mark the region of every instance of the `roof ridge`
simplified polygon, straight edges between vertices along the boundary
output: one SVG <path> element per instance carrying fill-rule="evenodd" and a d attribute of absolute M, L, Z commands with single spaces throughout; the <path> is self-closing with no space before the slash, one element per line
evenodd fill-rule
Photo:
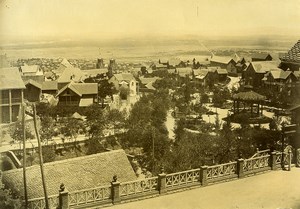
<path fill-rule="evenodd" d="M 88 155 L 72 158 L 71 158 L 64 160 L 55 161 L 46 163 L 44 163 L 44 166 L 47 166 L 60 164 L 68 162 L 77 161 L 83 159 L 87 159 L 92 158 L 96 156 L 105 155 L 113 153 L 124 152 L 124 154 L 126 154 L 124 150 L 123 149 L 119 149 L 117 150 L 112 150 L 100 153 L 99 153 Z M 23 168 L 16 168 L 18 169 L 7 170 L 9 171 L 4 171 L 2 172 L 9 173 L 19 172 L 19 170 Z M 26 167 L 26 170 L 33 169 L 34 169 L 40 165 L 34 165 L 32 166 Z"/>

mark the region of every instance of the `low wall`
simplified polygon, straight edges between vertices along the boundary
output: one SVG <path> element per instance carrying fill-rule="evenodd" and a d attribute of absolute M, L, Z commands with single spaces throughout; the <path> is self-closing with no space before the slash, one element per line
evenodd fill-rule
<path fill-rule="evenodd" d="M 89 208 L 103 206 L 109 204 L 113 204 L 152 197 L 159 195 L 196 187 L 202 187 L 213 184 L 242 178 L 261 173 L 271 170 L 275 170 L 283 168 L 289 170 L 291 169 L 291 153 L 271 152 L 270 154 L 268 150 L 256 155 L 248 159 L 238 159 L 237 161 L 213 166 L 201 166 L 200 168 L 169 174 L 165 174 L 163 170 L 157 177 L 148 178 L 129 182 L 119 182 L 115 176 L 110 184 L 110 185 L 99 187 L 78 191 L 61 191 L 57 196 L 49 197 L 51 208 L 59 208 L 63 209 L 76 208 Z M 40 199 L 29 200 L 29 209 L 43 209 L 45 205 L 44 202 L 44 198 L 38 198 Z"/>

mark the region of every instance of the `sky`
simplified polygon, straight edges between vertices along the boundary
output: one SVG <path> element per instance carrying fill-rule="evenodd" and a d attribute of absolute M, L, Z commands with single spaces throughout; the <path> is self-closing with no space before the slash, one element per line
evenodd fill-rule
<path fill-rule="evenodd" d="M 291 0 L 287 1 L 281 0 L 25 0 L 0 0 L 0 41 L 13 41 L 23 39 L 30 41 L 34 41 L 47 39 L 52 40 L 58 39 L 62 40 L 85 39 L 97 39 L 130 37 L 157 36 L 183 36 L 187 35 L 206 36 L 238 36 L 273 35 L 300 36 L 300 0 Z"/>

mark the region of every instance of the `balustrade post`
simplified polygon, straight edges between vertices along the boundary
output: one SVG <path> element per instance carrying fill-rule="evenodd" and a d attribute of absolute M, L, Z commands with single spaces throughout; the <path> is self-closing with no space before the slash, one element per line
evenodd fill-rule
<path fill-rule="evenodd" d="M 164 170 L 163 166 L 161 169 L 161 173 L 159 174 L 158 175 L 158 188 L 159 194 L 163 194 L 167 192 L 166 187 L 166 175 L 164 171 Z"/>
<path fill-rule="evenodd" d="M 270 159 L 270 164 L 271 170 L 277 170 L 276 161 L 277 155 L 275 151 L 273 152 L 271 152 Z"/>
<path fill-rule="evenodd" d="M 117 178 L 116 174 L 114 177 L 113 175 L 113 179 L 111 183 L 111 194 L 112 202 L 113 204 L 117 204 L 121 202 L 120 195 L 120 183 L 117 179 Z"/>
<path fill-rule="evenodd" d="M 296 167 L 300 167 L 300 149 L 297 149 L 295 153 L 297 155 L 295 156 L 296 162 Z"/>
<path fill-rule="evenodd" d="M 200 181 L 202 185 L 202 186 L 206 186 L 208 185 L 207 178 L 207 172 L 208 166 L 201 166 L 200 169 Z"/>
<path fill-rule="evenodd" d="M 244 172 L 243 167 L 244 163 L 244 159 L 238 159 L 237 162 L 237 172 L 238 178 L 243 178 L 244 176 Z"/>
<path fill-rule="evenodd" d="M 291 171 L 291 162 L 292 158 L 291 160 L 292 156 L 292 152 L 289 148 L 288 155 L 288 171 Z"/>
<path fill-rule="evenodd" d="M 58 209 L 69 209 L 69 194 L 67 190 L 66 191 L 65 187 L 63 183 L 60 185 L 59 196 L 59 200 Z"/>

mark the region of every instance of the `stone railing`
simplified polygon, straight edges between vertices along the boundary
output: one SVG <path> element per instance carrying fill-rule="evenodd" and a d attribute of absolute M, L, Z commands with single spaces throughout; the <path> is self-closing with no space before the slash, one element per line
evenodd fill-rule
<path fill-rule="evenodd" d="M 31 209 L 44 209 L 46 204 L 45 203 L 45 198 L 34 198 L 36 199 L 32 199 L 28 201 L 28 207 L 26 208 Z M 54 196 L 50 196 L 48 197 L 49 207 L 51 209 L 56 209 L 59 205 L 59 195 L 52 195 Z"/>
<path fill-rule="evenodd" d="M 251 158 L 259 157 L 262 156 L 269 155 L 270 151 L 270 149 L 262 150 L 258 150 L 258 148 L 256 152 Z"/>
<path fill-rule="evenodd" d="M 237 162 L 231 162 L 229 163 L 228 163 L 212 166 L 207 167 L 207 178 L 208 182 L 212 182 L 224 180 L 224 179 L 237 178 Z"/>
<path fill-rule="evenodd" d="M 157 192 L 158 178 L 159 177 L 151 177 L 153 178 L 148 178 L 140 180 L 133 181 L 121 183 L 120 186 L 120 197 L 129 197 L 133 195 L 142 195 L 153 192 Z"/>
<path fill-rule="evenodd" d="M 200 169 L 193 169 L 191 170 L 180 172 L 169 174 L 166 175 L 166 181 L 165 183 L 168 190 L 178 186 L 186 186 L 195 183 L 199 183 L 200 177 Z"/>
<path fill-rule="evenodd" d="M 117 176 L 114 176 L 110 185 L 102 187 L 98 187 L 84 190 L 67 192 L 64 188 L 60 191 L 58 196 L 53 196 L 49 197 L 49 202 L 50 208 L 66 209 L 73 208 L 92 208 L 108 204 L 114 204 L 126 201 L 130 199 L 136 199 L 160 195 L 161 194 L 192 187 L 203 187 L 218 182 L 241 178 L 251 175 L 264 172 L 268 170 L 277 170 L 279 167 L 287 170 L 291 170 L 291 152 L 283 153 L 275 151 L 267 154 L 265 153 L 259 156 L 248 158 L 250 159 L 238 159 L 237 161 L 218 165 L 208 166 L 200 166 L 200 168 L 169 174 L 165 174 L 163 170 L 161 172 L 157 177 L 148 178 L 127 182 L 118 182 Z M 29 200 L 29 209 L 45 209 L 45 202 L 43 198 Z"/>
<path fill-rule="evenodd" d="M 111 186 L 109 185 L 110 186 L 98 187 L 90 189 L 71 192 L 68 194 L 69 202 L 69 206 L 79 205 L 84 204 L 97 202 L 101 203 L 99 202 L 110 199 L 111 195 Z"/>

